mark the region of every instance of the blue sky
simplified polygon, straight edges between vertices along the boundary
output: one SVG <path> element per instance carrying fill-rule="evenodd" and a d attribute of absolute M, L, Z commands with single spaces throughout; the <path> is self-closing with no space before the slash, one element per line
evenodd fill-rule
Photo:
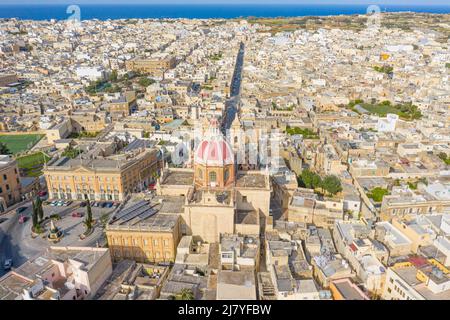
<path fill-rule="evenodd" d="M 113 3 L 116 4 L 139 3 L 150 4 L 154 3 L 173 4 L 181 3 L 190 4 L 199 4 L 230 3 L 261 4 L 278 4 L 282 3 L 287 4 L 364 4 L 403 5 L 422 5 L 426 6 L 433 5 L 450 5 L 448 0 L 314 0 L 236 0 L 127 0 L 50 0 L 0 0 L 0 4 L 79 4 L 94 4 L 92 3 L 109 4 Z"/>

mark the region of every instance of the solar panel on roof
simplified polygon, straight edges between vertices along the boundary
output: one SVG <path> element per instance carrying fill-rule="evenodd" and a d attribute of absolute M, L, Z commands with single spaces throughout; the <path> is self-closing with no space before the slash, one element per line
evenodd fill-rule
<path fill-rule="evenodd" d="M 135 223 L 137 223 L 142 221 L 152 216 L 158 212 L 155 209 L 151 208 L 150 208 L 139 217 L 141 219 Z"/>
<path fill-rule="evenodd" d="M 121 211 L 115 216 L 115 220 L 117 220 L 123 217 L 129 213 L 143 206 L 148 204 L 148 202 L 146 201 L 140 201 L 126 208 Z"/>
<path fill-rule="evenodd" d="M 124 216 L 123 216 L 119 219 L 120 223 L 121 224 L 126 222 L 138 216 L 148 210 L 148 208 L 146 207 L 141 207 L 129 213 Z"/>

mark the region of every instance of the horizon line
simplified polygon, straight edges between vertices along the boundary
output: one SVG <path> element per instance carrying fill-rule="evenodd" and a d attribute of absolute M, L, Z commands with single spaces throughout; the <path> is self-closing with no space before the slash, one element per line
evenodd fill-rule
<path fill-rule="evenodd" d="M 341 3 L 337 2 L 317 3 L 312 2 L 294 3 L 289 1 L 281 2 L 249 2 L 245 1 L 241 2 L 228 2 L 224 1 L 212 2 L 200 2 L 196 1 L 188 2 L 178 2 L 180 1 L 170 2 L 158 1 L 147 3 L 140 1 L 109 2 L 98 1 L 93 0 L 89 2 L 73 3 L 74 1 L 70 1 L 58 3 L 48 2 L 23 2 L 19 3 L 10 1 L 4 2 L 0 1 L 0 5 L 10 5 L 19 6 L 34 5 L 38 6 L 55 5 L 76 5 L 80 6 L 103 5 L 165 5 L 169 6 L 172 5 L 225 5 L 229 6 L 250 5 L 257 6 L 278 5 L 301 6 L 326 6 L 330 5 L 349 6 L 365 6 L 370 5 L 370 2 L 364 3 Z M 374 5 L 383 6 L 410 7 L 450 7 L 450 3 L 446 4 L 432 3 L 433 4 L 413 3 L 374 3 Z"/>

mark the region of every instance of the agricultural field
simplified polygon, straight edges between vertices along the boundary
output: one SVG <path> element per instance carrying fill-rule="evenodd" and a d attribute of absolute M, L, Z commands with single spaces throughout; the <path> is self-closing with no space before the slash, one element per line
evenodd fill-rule
<path fill-rule="evenodd" d="M 44 135 L 40 134 L 20 134 L 18 135 L 0 135 L 0 142 L 4 143 L 12 154 L 16 154 L 30 149 L 37 143 L 41 140 Z"/>

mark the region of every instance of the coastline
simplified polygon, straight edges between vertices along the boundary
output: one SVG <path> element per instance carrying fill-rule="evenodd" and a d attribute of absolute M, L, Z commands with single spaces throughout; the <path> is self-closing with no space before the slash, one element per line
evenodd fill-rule
<path fill-rule="evenodd" d="M 103 21 L 111 20 L 146 19 L 160 19 L 197 19 L 201 20 L 210 19 L 224 19 L 231 20 L 235 19 L 262 18 L 268 19 L 275 18 L 327 17 L 365 15 L 367 11 L 368 5 L 327 5 L 323 4 L 311 5 L 295 5 L 285 4 L 275 5 L 271 4 L 257 5 L 233 4 L 214 4 L 206 5 L 194 4 L 190 5 L 162 4 L 110 4 L 106 5 L 92 4 L 79 4 L 81 20 L 99 20 Z M 41 4 L 37 5 L 17 4 L 0 4 L 0 19 L 10 19 L 44 21 L 53 20 L 65 20 L 72 14 L 66 12 L 70 5 L 58 4 Z M 437 6 L 415 5 L 411 6 L 401 5 L 380 5 L 381 13 L 397 13 L 434 14 L 450 14 L 450 6 Z"/>

